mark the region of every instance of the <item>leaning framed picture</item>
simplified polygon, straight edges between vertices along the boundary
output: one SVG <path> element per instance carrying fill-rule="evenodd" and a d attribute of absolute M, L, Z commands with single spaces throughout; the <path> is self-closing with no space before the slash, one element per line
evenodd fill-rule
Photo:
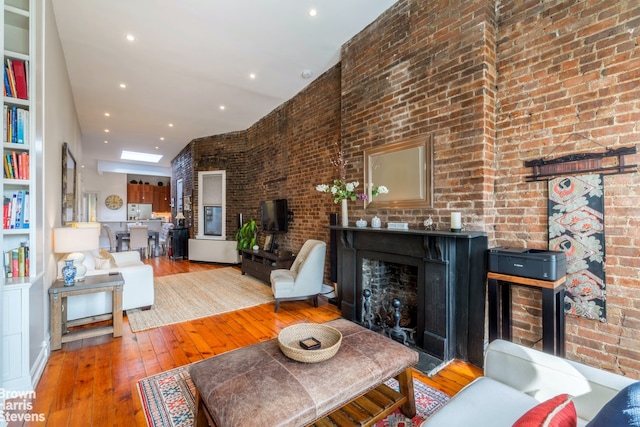
<path fill-rule="evenodd" d="M 263 250 L 269 252 L 271 252 L 273 243 L 273 236 L 272 234 L 268 234 L 265 238 Z"/>

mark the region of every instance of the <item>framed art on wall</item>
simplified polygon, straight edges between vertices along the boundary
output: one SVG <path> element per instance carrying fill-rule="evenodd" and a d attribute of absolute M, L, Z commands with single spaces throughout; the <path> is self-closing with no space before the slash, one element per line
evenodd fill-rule
<path fill-rule="evenodd" d="M 364 179 L 366 190 L 369 196 L 364 206 L 376 209 L 385 208 L 422 208 L 431 207 L 433 202 L 433 141 L 431 135 L 400 142 L 376 147 L 364 151 L 365 174 Z M 371 197 L 372 188 L 381 185 L 387 186 L 389 192 L 385 194 L 378 194 L 375 198 Z"/>
<path fill-rule="evenodd" d="M 269 252 L 273 251 L 272 250 L 273 242 L 273 236 L 272 234 L 268 234 L 267 236 L 266 234 L 263 250 Z"/>

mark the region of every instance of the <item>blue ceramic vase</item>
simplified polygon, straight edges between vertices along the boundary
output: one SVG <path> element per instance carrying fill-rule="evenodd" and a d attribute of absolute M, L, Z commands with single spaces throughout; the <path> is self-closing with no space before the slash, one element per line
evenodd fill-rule
<path fill-rule="evenodd" d="M 73 264 L 73 260 L 67 260 L 65 261 L 66 265 L 62 268 L 62 273 L 64 281 L 65 286 L 70 286 L 74 285 L 76 273 L 76 268 Z"/>

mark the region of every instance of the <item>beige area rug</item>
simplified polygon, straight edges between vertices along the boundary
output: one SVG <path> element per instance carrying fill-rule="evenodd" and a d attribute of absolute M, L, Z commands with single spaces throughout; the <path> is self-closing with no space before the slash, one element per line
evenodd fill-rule
<path fill-rule="evenodd" d="M 275 301 L 270 286 L 231 267 L 227 267 L 213 270 L 157 277 L 154 279 L 155 295 L 154 304 L 150 310 L 143 311 L 139 309 L 127 310 L 127 315 L 132 332 L 136 332 L 165 325 L 173 324 L 267 303 Z"/>

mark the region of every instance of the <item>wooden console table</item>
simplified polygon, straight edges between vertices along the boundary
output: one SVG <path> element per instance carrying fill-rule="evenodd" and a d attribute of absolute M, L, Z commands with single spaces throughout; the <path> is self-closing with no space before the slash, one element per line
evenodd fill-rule
<path fill-rule="evenodd" d="M 282 253 L 268 252 L 261 250 L 255 251 L 247 249 L 242 249 L 242 263 L 241 268 L 242 274 L 249 274 L 268 283 L 270 282 L 270 274 L 273 269 L 286 269 L 290 268 L 295 258 L 295 256 L 289 252 L 283 256 Z"/>
<path fill-rule="evenodd" d="M 565 328 L 564 295 L 566 275 L 555 281 L 549 281 L 509 275 L 492 272 L 488 272 L 488 298 L 489 342 L 501 337 L 510 341 L 512 337 L 512 330 L 511 289 L 511 285 L 522 285 L 542 289 L 542 316 L 543 338 L 543 351 L 563 357 L 565 356 Z M 499 334 L 500 312 L 499 314 L 500 298 L 502 296 L 501 317 L 502 323 L 501 334 Z"/>
<path fill-rule="evenodd" d="M 114 338 L 122 335 L 122 324 L 123 320 L 122 305 L 122 296 L 124 281 L 121 273 L 86 276 L 85 280 L 76 283 L 72 286 L 65 286 L 63 280 L 56 280 L 49 289 L 50 309 L 51 349 L 56 350 L 60 349 L 63 343 L 113 333 Z M 108 317 L 112 319 L 112 325 L 89 328 L 71 332 L 66 331 L 68 326 L 72 326 L 71 322 L 67 322 L 67 297 L 93 293 L 112 292 L 112 311 Z M 97 317 L 79 321 L 73 321 L 73 325 L 80 325 L 105 320 L 102 315 Z"/>

